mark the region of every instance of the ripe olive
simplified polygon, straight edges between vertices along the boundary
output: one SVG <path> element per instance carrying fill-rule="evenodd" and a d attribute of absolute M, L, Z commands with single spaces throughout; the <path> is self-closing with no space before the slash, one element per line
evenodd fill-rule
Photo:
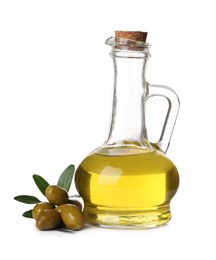
<path fill-rule="evenodd" d="M 58 205 L 63 204 L 68 202 L 69 197 L 67 191 L 63 188 L 59 186 L 55 185 L 50 185 L 46 188 L 45 193 L 45 194 L 49 202 L 55 205 Z"/>
<path fill-rule="evenodd" d="M 59 213 L 59 212 L 54 209 L 45 209 L 40 215 L 36 223 L 36 227 L 40 230 L 48 230 L 55 229 L 61 222 L 61 217 Z"/>
<path fill-rule="evenodd" d="M 77 200 L 75 200 L 69 199 L 68 203 L 69 203 L 76 206 L 82 211 L 82 206 L 81 202 L 80 202 Z"/>
<path fill-rule="evenodd" d="M 71 204 L 65 204 L 61 209 L 61 217 L 63 221 L 63 222 L 68 229 L 77 230 L 79 230 L 83 228 L 84 224 L 84 220 L 82 212 L 78 209 L 78 207 Z"/>
<path fill-rule="evenodd" d="M 33 209 L 32 211 L 32 215 L 35 220 L 37 220 L 40 214 L 46 209 L 54 209 L 54 205 L 49 202 L 43 202 L 36 204 Z"/>

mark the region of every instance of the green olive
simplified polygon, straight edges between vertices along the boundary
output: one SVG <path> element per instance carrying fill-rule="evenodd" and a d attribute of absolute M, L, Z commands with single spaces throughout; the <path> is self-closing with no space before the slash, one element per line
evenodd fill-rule
<path fill-rule="evenodd" d="M 45 209 L 40 215 L 36 223 L 36 227 L 40 230 L 48 230 L 55 229 L 61 222 L 61 217 L 59 213 L 59 212 L 54 209 Z"/>
<path fill-rule="evenodd" d="M 68 229 L 77 230 L 79 230 L 83 228 L 84 224 L 84 220 L 82 212 L 78 209 L 78 207 L 71 204 L 65 204 L 61 209 L 61 217 L 63 221 L 63 222 Z"/>
<path fill-rule="evenodd" d="M 68 203 L 69 203 L 76 206 L 82 211 L 82 206 L 81 202 L 80 202 L 77 200 L 75 200 L 69 199 Z"/>
<path fill-rule="evenodd" d="M 62 208 L 63 207 L 68 204 L 60 204 L 62 205 L 58 205 L 55 209 L 56 210 L 61 214 Z"/>
<path fill-rule="evenodd" d="M 59 205 L 55 208 L 59 213 L 61 213 L 62 207 L 63 207 L 68 204 L 72 204 L 72 205 L 77 207 L 81 212 L 82 210 L 82 205 L 79 201 L 75 200 L 68 200 L 68 203 L 67 204 L 63 204 Z"/>
<path fill-rule="evenodd" d="M 55 185 L 50 185 L 46 188 L 45 193 L 45 194 L 49 202 L 55 205 L 58 205 L 63 204 L 68 202 L 69 197 L 67 191 L 63 188 L 59 186 Z"/>
<path fill-rule="evenodd" d="M 33 209 L 32 211 L 32 215 L 35 220 L 37 220 L 40 214 L 46 209 L 54 209 L 54 205 L 49 202 L 43 202 L 36 204 Z"/>

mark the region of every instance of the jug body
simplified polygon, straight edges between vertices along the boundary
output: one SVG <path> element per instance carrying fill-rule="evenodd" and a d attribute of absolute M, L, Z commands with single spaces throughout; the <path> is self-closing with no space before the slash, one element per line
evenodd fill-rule
<path fill-rule="evenodd" d="M 112 47 L 111 55 L 113 59 L 115 76 L 114 80 L 113 103 L 110 129 L 108 137 L 104 144 L 92 152 L 84 159 L 76 170 L 75 179 L 76 187 L 84 202 L 84 214 L 86 221 L 90 224 L 105 227 L 134 229 L 155 227 L 166 223 L 171 219 L 170 202 L 178 189 L 179 181 L 179 177 L 177 169 L 173 162 L 165 156 L 165 151 L 167 150 L 178 113 L 179 103 L 178 98 L 175 93 L 169 88 L 156 85 L 150 85 L 146 80 L 145 74 L 147 61 L 150 56 L 148 44 L 142 41 L 123 38 L 116 37 L 110 38 L 105 42 Z M 162 132 L 158 142 L 154 144 L 150 143 L 148 139 L 146 123 L 146 104 L 149 98 L 154 96 L 161 96 L 167 98 L 169 106 Z"/>
<path fill-rule="evenodd" d="M 90 224 L 108 227 L 127 228 L 146 228 L 153 227 L 167 223 L 171 219 L 170 202 L 177 190 L 179 183 L 179 178 L 177 169 L 173 163 L 166 157 L 158 151 L 147 150 L 134 147 L 125 147 L 120 149 L 112 148 L 103 148 L 97 150 L 85 158 L 77 170 L 76 179 L 77 188 L 85 203 L 84 215 L 86 219 Z"/>

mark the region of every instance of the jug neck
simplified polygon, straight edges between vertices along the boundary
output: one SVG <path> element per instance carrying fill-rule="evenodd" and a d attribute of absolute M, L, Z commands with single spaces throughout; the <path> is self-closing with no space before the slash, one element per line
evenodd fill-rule
<path fill-rule="evenodd" d="M 118 146 L 137 146 L 145 148 L 150 148 L 150 145 L 147 140 L 147 134 L 145 122 L 145 102 L 147 94 L 148 84 L 146 80 L 146 71 L 147 61 L 150 55 L 148 51 L 134 48 L 128 48 L 124 49 L 114 47 L 111 52 L 111 57 L 113 58 L 114 68 L 114 84 L 113 101 L 112 114 L 109 135 L 105 145 Z"/>

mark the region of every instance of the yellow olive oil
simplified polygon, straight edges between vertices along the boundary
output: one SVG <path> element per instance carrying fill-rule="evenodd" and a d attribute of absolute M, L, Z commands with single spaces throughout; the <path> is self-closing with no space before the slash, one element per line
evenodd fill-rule
<path fill-rule="evenodd" d="M 91 224 L 105 227 L 128 228 L 145 228 L 152 227 L 164 224 L 170 220 L 171 216 L 169 205 L 172 198 L 175 194 L 178 188 L 179 182 L 179 177 L 178 172 L 175 166 L 169 159 L 159 152 L 146 149 L 138 149 L 137 148 L 105 148 L 98 150 L 87 157 L 83 161 L 76 171 L 75 181 L 77 189 L 84 201 L 84 214 L 87 222 Z"/>

